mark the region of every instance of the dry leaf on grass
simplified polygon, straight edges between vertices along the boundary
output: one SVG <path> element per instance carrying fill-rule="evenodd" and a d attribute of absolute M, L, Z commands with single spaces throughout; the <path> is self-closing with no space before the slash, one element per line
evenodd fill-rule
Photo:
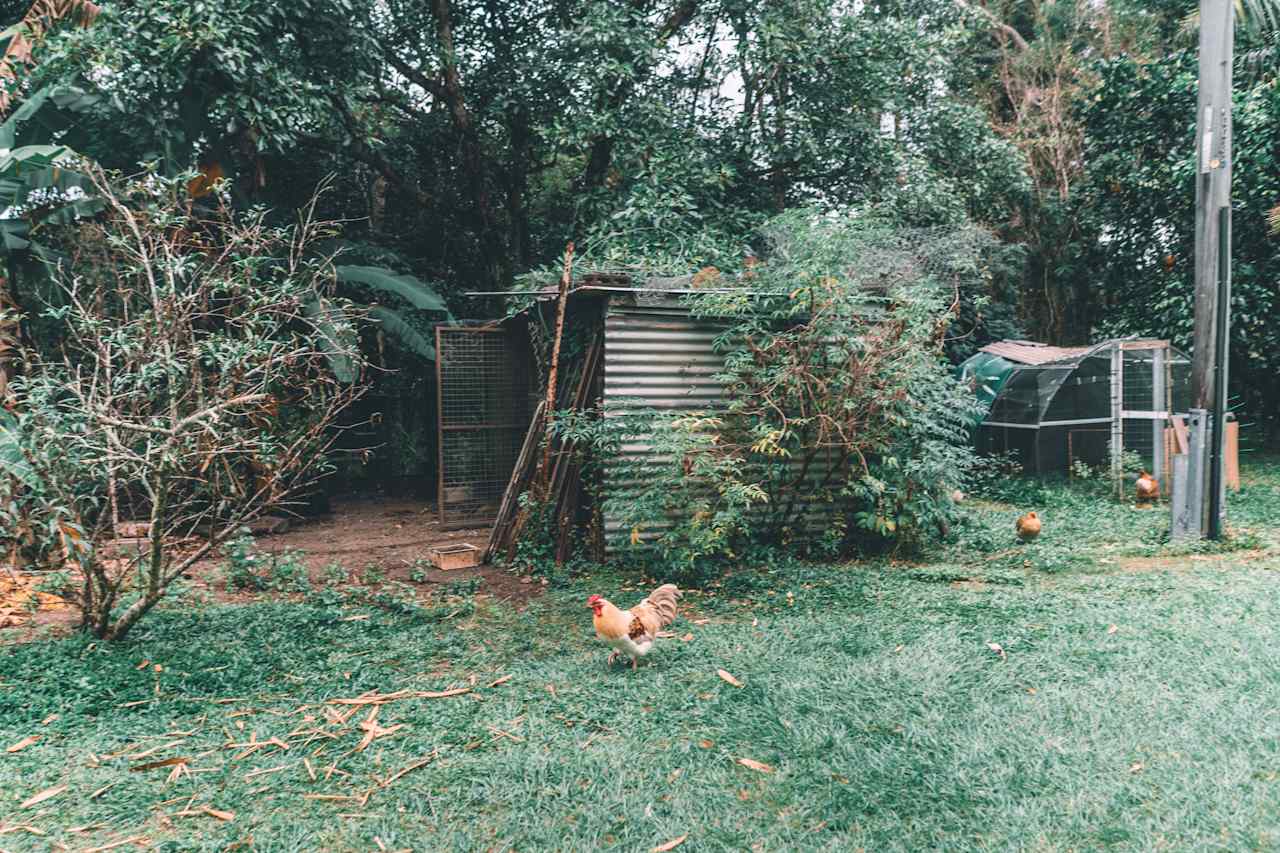
<path fill-rule="evenodd" d="M 21 803 L 20 808 L 25 810 L 55 797 L 67 790 L 68 785 L 62 785 L 47 789 L 34 795 Z"/>
<path fill-rule="evenodd" d="M 1003 660 L 1007 658 L 1006 653 L 1000 644 L 992 642 L 987 644 L 988 648 L 999 656 Z"/>
<path fill-rule="evenodd" d="M 118 784 L 119 783 L 114 782 L 100 788 L 89 795 L 88 799 L 91 801 L 96 799 Z"/>
<path fill-rule="evenodd" d="M 406 726 L 402 723 L 387 727 L 382 726 L 376 721 L 380 706 L 375 705 L 366 719 L 359 724 L 359 728 L 363 730 L 365 734 L 361 742 L 354 751 L 361 752 L 371 744 L 374 740 L 395 733 Z"/>
<path fill-rule="evenodd" d="M 36 735 L 31 735 L 13 744 L 6 749 L 6 753 L 16 753 L 38 742 L 40 738 Z"/>
<path fill-rule="evenodd" d="M 1132 773 L 1138 773 L 1144 769 L 1144 764 L 1140 762 L 1136 762 L 1128 769 Z"/>
<path fill-rule="evenodd" d="M 774 768 L 767 764 L 748 758 L 738 758 L 737 763 L 748 768 L 764 773 L 770 773 L 774 772 Z"/>
<path fill-rule="evenodd" d="M 1115 634 L 1118 630 L 1118 626 L 1112 623 L 1107 630 L 1107 634 Z"/>
<path fill-rule="evenodd" d="M 21 831 L 34 835 L 41 836 L 46 836 L 47 832 L 36 827 L 26 824 L 12 824 L 0 823 L 0 835 Z"/>
<path fill-rule="evenodd" d="M 222 821 L 227 822 L 233 821 L 235 817 L 235 813 L 233 812 L 215 809 L 208 806 L 203 806 L 202 809 L 203 812 Z"/>
<path fill-rule="evenodd" d="M 740 688 L 744 686 L 738 679 L 724 669 L 718 669 L 717 673 L 721 679 L 732 686 Z"/>
<path fill-rule="evenodd" d="M 184 765 L 190 762 L 190 757 L 176 757 L 137 765 L 130 768 L 130 772 L 137 772 L 166 767 L 171 767 L 179 765 Z"/>
<path fill-rule="evenodd" d="M 375 691 L 353 698 L 341 698 L 329 700 L 329 704 L 354 705 L 377 705 L 392 701 L 404 699 L 421 699 L 444 698 L 465 694 L 471 692 L 471 687 L 438 691 L 415 691 L 405 690 L 387 694 L 379 694 Z"/>
<path fill-rule="evenodd" d="M 689 836 L 686 834 L 670 840 L 651 849 L 653 853 L 665 853 L 681 845 Z"/>
<path fill-rule="evenodd" d="M 511 680 L 513 676 L 509 674 L 501 677 L 495 680 L 489 684 L 489 688 L 493 688 L 503 684 Z"/>
<path fill-rule="evenodd" d="M 101 846 L 86 849 L 83 853 L 105 853 L 105 851 L 114 850 L 123 847 L 133 845 L 145 845 L 149 842 L 145 836 L 135 836 Z"/>

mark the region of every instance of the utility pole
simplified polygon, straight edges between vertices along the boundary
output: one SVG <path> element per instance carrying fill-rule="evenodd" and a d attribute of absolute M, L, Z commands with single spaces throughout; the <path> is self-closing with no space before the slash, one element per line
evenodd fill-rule
<path fill-rule="evenodd" d="M 1199 91 L 1197 114 L 1197 149 L 1194 336 L 1192 374 L 1192 425 L 1198 421 L 1207 441 L 1193 443 L 1207 449 L 1208 460 L 1193 454 L 1189 462 L 1189 493 L 1200 497 L 1199 505 L 1189 507 L 1191 524 L 1198 518 L 1200 535 L 1215 539 L 1221 536 L 1225 490 L 1222 476 L 1227 389 L 1227 357 L 1229 337 L 1232 143 L 1231 107 L 1234 27 L 1233 0 L 1200 0 Z"/>

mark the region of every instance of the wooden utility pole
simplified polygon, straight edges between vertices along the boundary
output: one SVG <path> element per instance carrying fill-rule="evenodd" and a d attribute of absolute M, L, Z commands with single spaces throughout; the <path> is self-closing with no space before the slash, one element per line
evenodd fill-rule
<path fill-rule="evenodd" d="M 1231 108 L 1234 21 L 1232 0 L 1200 0 L 1199 91 L 1197 110 L 1197 148 L 1194 335 L 1192 377 L 1192 421 L 1196 421 L 1196 409 L 1201 410 L 1209 459 L 1190 459 L 1191 494 L 1200 493 L 1200 506 L 1192 508 L 1191 518 L 1199 518 L 1201 536 L 1219 537 L 1223 512 L 1223 481 L 1222 474 L 1227 382 L 1227 344 L 1229 340 L 1230 271 L 1230 193 L 1232 169 Z"/>

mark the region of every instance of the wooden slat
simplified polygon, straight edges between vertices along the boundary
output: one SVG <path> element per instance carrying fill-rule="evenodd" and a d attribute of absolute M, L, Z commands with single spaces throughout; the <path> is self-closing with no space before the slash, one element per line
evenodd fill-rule
<path fill-rule="evenodd" d="M 1227 487 L 1234 491 L 1239 491 L 1241 486 L 1239 467 L 1239 423 L 1235 421 L 1228 421 L 1226 425 L 1224 459 L 1224 473 Z"/>
<path fill-rule="evenodd" d="M 1175 434 L 1177 445 L 1177 454 L 1185 454 L 1189 453 L 1189 432 L 1184 420 L 1181 416 L 1175 415 L 1171 419 Z"/>

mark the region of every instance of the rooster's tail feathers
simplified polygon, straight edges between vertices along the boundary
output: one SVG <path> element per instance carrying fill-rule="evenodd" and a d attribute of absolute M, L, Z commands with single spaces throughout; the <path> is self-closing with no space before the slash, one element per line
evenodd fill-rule
<path fill-rule="evenodd" d="M 674 621 L 677 615 L 677 600 L 681 594 L 679 589 L 673 584 L 664 584 L 656 589 L 648 596 L 647 601 L 656 610 L 660 617 L 662 627 L 669 625 Z"/>

